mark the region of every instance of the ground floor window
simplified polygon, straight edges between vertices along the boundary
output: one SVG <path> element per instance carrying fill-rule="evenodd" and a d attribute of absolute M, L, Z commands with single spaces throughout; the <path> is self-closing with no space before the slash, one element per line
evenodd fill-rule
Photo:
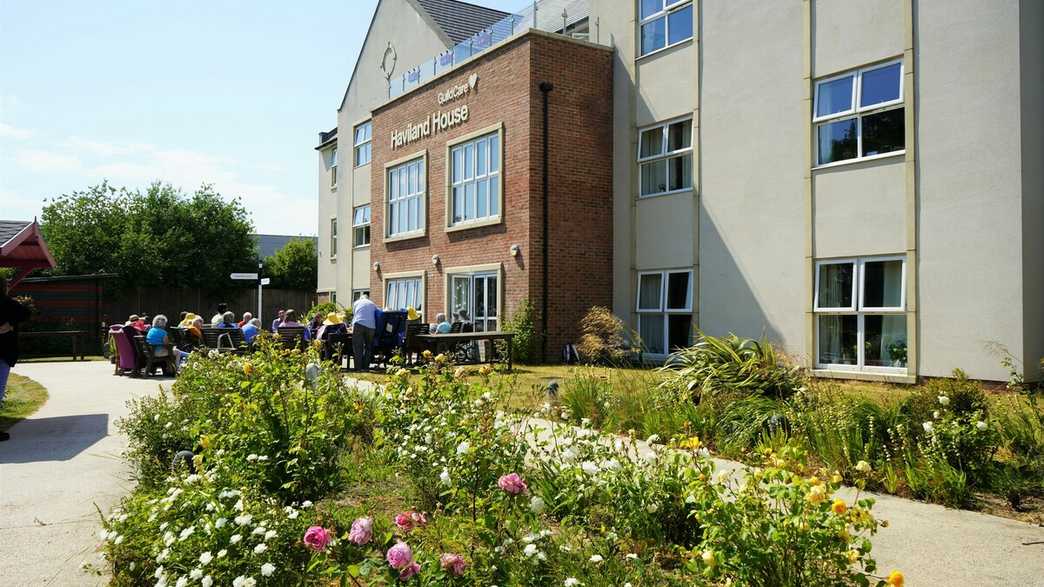
<path fill-rule="evenodd" d="M 500 291 L 498 271 L 467 274 L 454 274 L 449 276 L 450 282 L 450 303 L 449 307 L 451 315 L 447 318 L 452 322 L 457 321 L 472 322 L 475 331 L 497 331 L 499 326 L 498 315 L 499 290 Z"/>
<path fill-rule="evenodd" d="M 370 293 L 369 289 L 356 289 L 352 291 L 352 301 L 353 303 L 359 299 L 364 295 L 369 297 Z"/>
<path fill-rule="evenodd" d="M 638 331 L 645 352 L 654 355 L 665 355 L 677 349 L 691 345 L 693 326 L 692 310 L 693 304 L 693 272 L 689 270 L 668 270 L 639 273 L 637 297 Z"/>
<path fill-rule="evenodd" d="M 905 310 L 905 257 L 898 256 L 817 261 L 814 306 L 816 314 L 817 368 L 880 371 L 905 370 L 907 365 L 907 324 Z"/>
<path fill-rule="evenodd" d="M 422 311 L 424 295 L 422 279 L 418 277 L 409 277 L 407 278 L 396 278 L 386 280 L 386 286 L 385 307 L 394 310 L 401 310 L 412 307 L 418 311 Z"/>

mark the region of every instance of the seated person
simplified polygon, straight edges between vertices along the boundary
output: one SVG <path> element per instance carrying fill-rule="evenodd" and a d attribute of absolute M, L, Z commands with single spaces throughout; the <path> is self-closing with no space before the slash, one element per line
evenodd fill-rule
<path fill-rule="evenodd" d="M 179 323 L 177 327 L 184 328 L 190 328 L 197 317 L 194 313 L 186 312 Z"/>
<path fill-rule="evenodd" d="M 204 339 L 202 331 L 204 324 L 203 317 L 190 314 L 193 318 L 186 330 L 186 337 L 192 348 L 183 349 L 190 352 L 196 347 L 203 346 L 204 342 Z"/>
<path fill-rule="evenodd" d="M 282 323 L 280 323 L 279 328 L 288 327 L 303 327 L 303 337 L 305 341 L 310 340 L 310 329 L 296 321 L 296 311 L 292 309 L 287 309 Z"/>
<path fill-rule="evenodd" d="M 137 314 L 131 314 L 128 319 L 124 326 L 126 327 L 130 327 L 136 330 L 140 333 L 144 334 L 146 330 L 144 322 Z"/>
<path fill-rule="evenodd" d="M 222 320 L 213 326 L 218 328 L 229 329 L 238 328 L 235 319 L 234 313 L 230 311 L 226 311 L 222 317 Z"/>
<path fill-rule="evenodd" d="M 166 329 L 168 324 L 166 316 L 162 314 L 158 314 L 153 318 L 152 325 L 145 337 L 146 343 L 152 346 L 155 357 L 167 357 L 171 356 L 171 347 L 168 335 Z M 187 358 L 188 353 L 174 346 L 172 352 L 178 366 L 184 363 Z M 164 371 L 166 374 L 166 367 Z"/>
<path fill-rule="evenodd" d="M 326 340 L 330 335 L 347 332 L 347 328 L 339 314 L 335 312 L 329 312 L 317 332 L 316 338 L 320 340 Z"/>
<path fill-rule="evenodd" d="M 239 321 L 237 325 L 240 328 L 242 328 L 250 322 L 253 318 L 252 312 L 244 312 L 242 316 L 242 320 Z"/>
<path fill-rule="evenodd" d="M 318 333 L 322 326 L 323 326 L 324 318 L 322 315 L 317 313 L 313 318 L 309 324 L 309 328 L 312 338 L 318 338 Z"/>
<path fill-rule="evenodd" d="M 228 310 L 228 305 L 225 303 L 219 303 L 217 306 L 217 313 L 212 317 L 211 322 L 212 326 L 216 327 L 225 320 L 225 315 Z M 233 317 L 234 320 L 234 314 Z"/>
<path fill-rule="evenodd" d="M 247 344 L 251 344 L 256 337 L 261 327 L 261 323 L 259 319 L 251 318 L 247 323 L 242 326 L 244 340 Z"/>
<path fill-rule="evenodd" d="M 445 313 L 437 313 L 436 318 L 437 323 L 433 333 L 437 334 L 446 334 L 450 333 L 452 329 L 452 325 L 448 321 Z"/>
<path fill-rule="evenodd" d="M 458 312 L 458 321 L 462 324 L 460 332 L 465 333 L 469 333 L 474 331 L 474 327 L 469 317 L 468 311 L 463 309 Z"/>

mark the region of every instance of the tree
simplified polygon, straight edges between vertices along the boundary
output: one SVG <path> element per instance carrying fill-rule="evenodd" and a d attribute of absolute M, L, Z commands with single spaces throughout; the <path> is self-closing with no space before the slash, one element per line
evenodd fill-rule
<path fill-rule="evenodd" d="M 314 240 L 302 238 L 290 241 L 265 261 L 265 272 L 267 276 L 272 277 L 272 286 L 288 289 L 299 289 L 313 291 L 317 288 L 317 267 L 318 259 L 316 246 Z"/>
<path fill-rule="evenodd" d="M 228 273 L 238 271 L 252 271 L 256 266 L 255 244 L 251 235 L 253 227 L 246 210 L 238 199 L 226 200 L 207 184 L 188 196 L 168 184 L 154 183 L 144 191 L 113 187 L 104 182 L 86 190 L 61 195 L 43 207 L 41 229 L 57 262 L 56 274 L 116 273 L 126 285 L 161 285 L 215 289 L 230 285 Z"/>

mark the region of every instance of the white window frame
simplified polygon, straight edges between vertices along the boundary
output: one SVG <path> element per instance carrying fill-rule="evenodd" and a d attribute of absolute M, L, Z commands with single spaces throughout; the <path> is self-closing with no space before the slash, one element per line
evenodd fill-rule
<path fill-rule="evenodd" d="M 670 44 L 669 17 L 671 13 L 681 10 L 688 6 L 692 6 L 692 11 L 696 10 L 695 3 L 691 0 L 661 0 L 661 10 L 641 19 L 641 0 L 636 0 L 636 13 L 639 19 L 638 28 L 636 37 L 637 41 L 636 46 L 639 59 L 664 51 L 672 47 L 683 44 L 692 40 L 693 35 Z M 660 18 L 664 18 L 664 46 L 648 51 L 650 52 L 642 53 L 642 30 L 645 25 Z M 695 21 L 692 26 L 695 34 Z"/>
<path fill-rule="evenodd" d="M 370 292 L 369 288 L 363 288 L 359 289 L 353 289 L 351 295 L 351 299 L 352 303 L 360 299 L 363 294 L 369 296 Z"/>
<path fill-rule="evenodd" d="M 336 190 L 338 182 L 337 145 L 334 145 L 328 152 L 328 167 L 330 174 L 330 187 L 332 191 Z"/>
<path fill-rule="evenodd" d="M 383 208 L 384 214 L 384 242 L 391 242 L 426 236 L 426 225 L 427 208 L 427 152 L 423 151 L 395 161 L 390 162 L 385 165 L 384 179 L 385 195 Z M 413 198 L 418 198 L 418 227 L 408 228 L 401 232 L 393 231 L 391 210 L 393 203 L 401 202 L 408 207 L 407 200 Z M 408 168 L 412 165 L 419 165 L 418 186 L 418 191 L 397 197 L 393 202 L 391 198 L 391 178 L 394 173 L 406 171 L 408 176 Z"/>
<path fill-rule="evenodd" d="M 813 305 L 815 317 L 815 368 L 836 371 L 904 374 L 908 373 L 908 367 L 865 366 L 865 345 L 866 337 L 865 316 L 870 315 L 906 315 L 907 259 L 905 255 L 874 256 L 816 260 L 815 265 L 815 288 Z M 819 316 L 857 316 L 856 364 L 820 363 L 820 325 Z M 902 263 L 900 283 L 900 305 L 893 307 L 864 307 L 865 293 L 865 267 L 868 262 L 898 261 Z M 819 300 L 820 267 L 835 264 L 853 264 L 853 308 L 820 308 Z M 909 346 L 909 335 L 906 339 Z"/>
<path fill-rule="evenodd" d="M 693 315 L 694 283 L 695 272 L 691 269 L 667 269 L 663 270 L 639 271 L 636 283 L 635 311 L 638 317 L 637 331 L 641 333 L 641 321 L 643 317 L 658 317 L 664 321 L 662 347 L 665 353 L 646 353 L 652 356 L 667 356 L 671 351 L 669 347 L 670 336 L 669 315 Z M 669 280 L 670 275 L 683 273 L 688 275 L 688 288 L 685 308 L 668 308 L 667 303 Z M 642 276 L 660 275 L 660 295 L 658 308 L 641 308 L 641 284 Z"/>
<path fill-rule="evenodd" d="M 502 265 L 498 263 L 481 265 L 460 267 L 453 267 L 445 269 L 445 313 L 451 323 L 457 318 L 453 312 L 454 292 L 453 283 L 455 278 L 467 279 L 469 284 L 468 288 L 469 304 L 469 317 L 473 324 L 476 320 L 474 304 L 474 280 L 478 277 L 493 277 L 496 281 L 497 294 L 495 300 L 496 316 L 492 318 L 488 317 L 488 313 L 483 319 L 487 321 L 494 320 L 496 324 L 496 329 L 500 330 L 503 326 L 504 274 Z M 490 300 L 486 300 L 487 306 Z"/>
<path fill-rule="evenodd" d="M 337 246 L 338 242 L 337 217 L 330 217 L 329 231 L 330 229 L 329 239 L 330 237 L 329 246 L 330 244 L 329 258 L 334 261 L 337 257 Z"/>
<path fill-rule="evenodd" d="M 367 231 L 366 243 L 361 245 L 356 244 L 356 232 L 365 228 L 370 228 L 372 221 L 372 211 L 370 204 L 363 204 L 352 209 L 352 244 L 354 249 L 359 249 L 368 248 L 370 245 L 372 237 L 372 233 Z M 364 208 L 370 209 L 365 223 L 356 223 L 356 211 L 363 209 Z"/>
<path fill-rule="evenodd" d="M 504 152 L 503 129 L 500 123 L 460 137 L 447 144 L 446 153 L 446 231 L 462 230 L 501 223 L 504 212 Z M 468 143 L 474 144 L 483 139 L 491 139 L 496 141 L 498 156 L 498 168 L 494 171 L 487 165 L 486 174 L 480 179 L 477 174 L 477 157 L 473 165 L 473 178 L 454 182 L 453 166 L 454 162 L 453 152 L 458 149 L 464 149 Z M 489 214 L 494 198 L 490 197 L 486 216 L 478 217 L 454 222 L 454 209 L 455 203 L 453 195 L 454 188 L 469 185 L 476 185 L 476 213 L 477 211 L 477 184 L 482 181 L 488 181 L 488 187 L 496 181 L 497 195 L 495 199 L 497 207 L 497 214 Z"/>
<path fill-rule="evenodd" d="M 407 273 L 392 274 L 385 276 L 383 285 L 384 293 L 383 306 L 391 310 L 396 311 L 405 308 L 410 304 L 405 304 L 394 306 L 390 306 L 390 288 L 399 282 L 410 281 L 416 281 L 415 298 L 417 304 L 413 306 L 416 311 L 423 313 L 426 308 L 426 280 L 424 272 L 411 272 Z M 407 286 L 406 296 L 409 298 L 409 290 Z M 408 298 L 405 302 L 410 302 Z"/>
<path fill-rule="evenodd" d="M 887 157 L 899 156 L 905 153 L 905 146 L 898 150 L 866 156 L 863 155 L 863 117 L 905 107 L 905 68 L 902 57 L 877 63 L 816 80 L 815 84 L 812 116 L 813 130 L 813 140 L 815 147 L 815 167 L 820 168 L 860 161 L 864 161 Z M 856 120 L 856 157 L 820 164 L 819 141 L 819 128 L 825 125 L 851 119 Z M 862 87 L 862 77 L 864 73 L 891 66 L 899 64 L 899 85 L 898 98 L 865 106 L 860 106 Z M 817 116 L 820 97 L 820 87 L 827 83 L 852 76 L 852 93 L 850 106 L 846 110 L 821 116 Z M 908 138 L 904 135 L 904 143 Z"/>
<path fill-rule="evenodd" d="M 353 127 L 353 167 L 361 167 L 370 164 L 372 160 L 372 120 L 368 120 L 358 124 Z M 362 146 L 369 146 L 367 153 L 367 159 L 364 163 L 359 163 L 359 151 Z M 360 140 L 358 134 L 360 130 L 366 130 L 364 138 Z"/>
<path fill-rule="evenodd" d="M 643 199 L 675 194 L 692 192 L 694 185 L 672 190 L 670 188 L 670 160 L 685 157 L 687 154 L 690 158 L 690 181 L 694 182 L 693 136 L 692 115 L 687 115 L 663 122 L 639 128 L 636 154 L 638 166 L 638 198 Z M 666 170 L 667 190 L 648 194 L 642 194 L 642 177 L 644 165 L 663 159 L 666 163 Z M 672 125 L 689 121 L 689 147 L 668 151 L 669 141 L 669 132 Z M 642 157 L 641 152 L 643 134 L 654 129 L 662 129 L 662 152 L 659 154 Z"/>

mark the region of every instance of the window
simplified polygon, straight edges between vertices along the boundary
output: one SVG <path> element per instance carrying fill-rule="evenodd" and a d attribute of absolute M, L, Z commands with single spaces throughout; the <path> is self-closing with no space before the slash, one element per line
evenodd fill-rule
<path fill-rule="evenodd" d="M 337 252 L 337 218 L 330 218 L 330 247 L 329 256 L 331 259 L 336 258 Z"/>
<path fill-rule="evenodd" d="M 905 303 L 905 259 L 901 257 L 870 258 L 822 261 L 817 263 L 814 306 L 817 324 L 817 367 L 834 369 L 884 371 L 905 370 L 907 363 L 907 341 Z"/>
<path fill-rule="evenodd" d="M 499 288 L 497 272 L 483 272 L 471 274 L 455 274 L 450 276 L 450 292 L 451 300 L 448 319 L 452 322 L 460 320 L 460 312 L 466 312 L 467 320 L 472 322 L 475 331 L 498 331 L 498 322 Z"/>
<path fill-rule="evenodd" d="M 357 167 L 370 163 L 372 154 L 372 121 L 368 121 L 355 127 L 354 132 L 354 165 Z"/>
<path fill-rule="evenodd" d="M 692 119 L 687 119 L 660 125 L 640 131 L 638 160 L 640 168 L 640 196 L 645 197 L 692 189 L 693 182 L 692 171 Z"/>
<path fill-rule="evenodd" d="M 424 227 L 424 215 L 423 196 L 425 192 L 425 171 L 424 158 L 421 157 L 390 168 L 387 173 L 387 236 L 407 235 L 422 231 Z"/>
<path fill-rule="evenodd" d="M 353 303 L 359 299 L 365 294 L 369 298 L 370 293 L 369 289 L 357 289 L 352 291 L 352 301 Z"/>
<path fill-rule="evenodd" d="M 500 216 L 500 179 L 501 175 L 500 150 L 501 143 L 499 131 L 450 147 L 450 155 L 452 168 L 450 177 L 452 225 L 485 219 L 496 218 Z"/>
<path fill-rule="evenodd" d="M 678 348 L 683 348 L 691 345 L 692 321 L 693 272 L 689 270 L 640 273 L 638 279 L 637 303 L 638 321 L 638 330 L 644 349 L 649 353 L 655 355 L 665 355 Z"/>
<path fill-rule="evenodd" d="M 813 122 L 815 126 L 818 166 L 840 161 L 870 157 L 901 151 L 905 148 L 905 123 L 902 87 L 903 70 L 901 60 L 878 65 L 816 82 Z"/>
<path fill-rule="evenodd" d="M 353 212 L 353 247 L 358 248 L 370 245 L 370 233 L 371 211 L 370 205 L 363 205 L 355 208 Z"/>
<path fill-rule="evenodd" d="M 411 277 L 407 278 L 400 278 L 388 279 L 386 282 L 386 288 L 385 307 L 395 310 L 401 310 L 411 306 L 418 311 L 422 311 L 422 306 L 424 293 L 423 288 L 423 283 L 421 277 Z"/>
<path fill-rule="evenodd" d="M 327 158 L 327 162 L 330 173 L 330 184 L 331 188 L 337 188 L 337 148 L 334 147 L 328 151 Z"/>
<path fill-rule="evenodd" d="M 693 5 L 691 1 L 673 0 L 639 0 L 640 5 L 641 33 L 641 56 L 664 48 L 691 39 L 693 32 Z"/>

